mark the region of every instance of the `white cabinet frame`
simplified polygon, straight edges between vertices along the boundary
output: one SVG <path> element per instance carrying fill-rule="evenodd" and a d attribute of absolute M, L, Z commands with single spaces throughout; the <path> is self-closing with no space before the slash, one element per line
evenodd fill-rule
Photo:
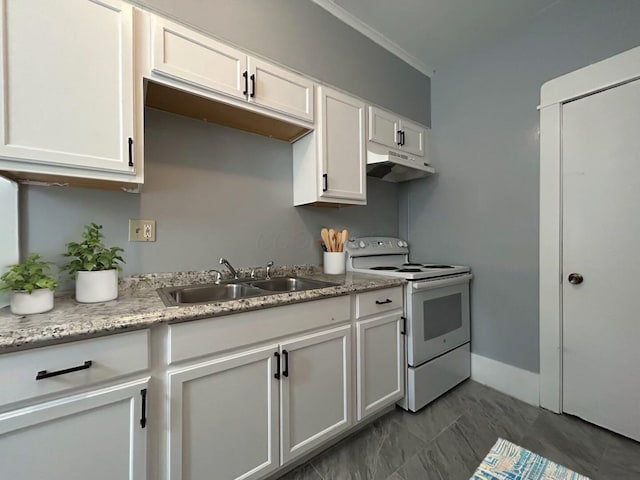
<path fill-rule="evenodd" d="M 545 83 L 541 89 L 540 122 L 540 205 L 539 292 L 540 354 L 540 406 L 558 413 L 562 411 L 562 214 L 562 109 L 564 104 L 575 99 L 617 86 L 640 78 L 640 46 L 628 51 Z"/>

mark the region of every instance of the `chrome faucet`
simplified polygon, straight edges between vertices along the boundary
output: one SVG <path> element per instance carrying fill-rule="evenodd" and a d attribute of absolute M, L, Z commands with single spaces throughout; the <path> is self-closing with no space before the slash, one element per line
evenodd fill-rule
<path fill-rule="evenodd" d="M 212 272 L 211 273 L 215 274 L 215 284 L 220 284 L 222 280 L 222 273 L 219 271 L 214 269 L 210 271 Z"/>
<path fill-rule="evenodd" d="M 229 271 L 232 275 L 234 279 L 238 279 L 239 278 L 238 273 L 226 259 L 221 257 L 219 260 L 219 264 L 224 265 Z"/>
<path fill-rule="evenodd" d="M 266 274 L 265 278 L 268 279 L 272 278 L 271 277 L 271 270 L 274 264 L 274 262 L 273 261 L 269 261 L 266 265 Z"/>

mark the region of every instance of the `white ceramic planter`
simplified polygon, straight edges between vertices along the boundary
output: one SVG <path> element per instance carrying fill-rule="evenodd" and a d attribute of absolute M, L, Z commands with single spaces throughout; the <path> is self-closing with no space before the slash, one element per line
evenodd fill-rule
<path fill-rule="evenodd" d="M 25 315 L 43 313 L 53 309 L 54 303 L 54 298 L 53 291 L 48 289 L 37 289 L 30 294 L 23 291 L 12 291 L 10 306 L 11 312 L 17 315 Z"/>
<path fill-rule="evenodd" d="M 83 303 L 95 303 L 104 302 L 116 299 L 118 296 L 118 272 L 115 268 L 111 270 L 97 271 L 78 271 L 76 275 L 76 301 Z"/>

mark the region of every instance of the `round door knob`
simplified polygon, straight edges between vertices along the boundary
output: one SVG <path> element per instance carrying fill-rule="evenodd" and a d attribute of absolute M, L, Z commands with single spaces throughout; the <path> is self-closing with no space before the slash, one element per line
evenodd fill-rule
<path fill-rule="evenodd" d="M 584 279 L 582 275 L 578 273 L 572 273 L 568 275 L 568 280 L 572 285 L 577 285 L 582 283 Z"/>

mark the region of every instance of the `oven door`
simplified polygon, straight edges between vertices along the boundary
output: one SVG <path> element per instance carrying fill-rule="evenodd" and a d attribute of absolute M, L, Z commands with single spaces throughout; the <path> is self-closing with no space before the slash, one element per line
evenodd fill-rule
<path fill-rule="evenodd" d="M 472 277 L 471 273 L 454 277 L 415 282 L 407 284 L 408 364 L 415 367 L 454 348 L 470 341 L 469 281 Z"/>

